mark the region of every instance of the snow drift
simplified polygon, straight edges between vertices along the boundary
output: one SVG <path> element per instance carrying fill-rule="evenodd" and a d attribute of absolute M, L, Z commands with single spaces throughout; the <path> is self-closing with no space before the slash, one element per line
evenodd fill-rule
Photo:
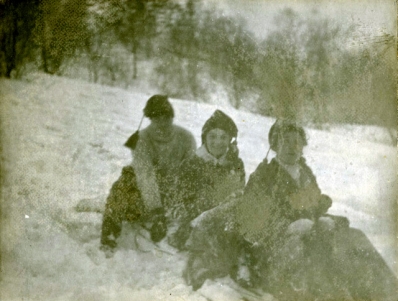
<path fill-rule="evenodd" d="M 139 91 L 130 91 L 39 74 L 29 81 L 0 80 L 2 134 L 2 164 L 3 168 L 1 245 L 2 253 L 1 300 L 8 300 L 221 300 L 239 300 L 238 290 L 227 278 L 216 282 L 209 281 L 196 293 L 180 277 L 186 254 L 178 253 L 164 242 L 155 247 L 145 239 L 145 232 L 136 236 L 129 226 L 124 227 L 120 249 L 113 258 L 107 259 L 98 247 L 102 216 L 100 212 L 76 212 L 75 207 L 84 199 L 100 208 L 112 184 L 118 177 L 123 166 L 130 163 L 131 155 L 122 143 L 135 131 L 142 116 L 142 109 L 150 95 Z M 395 215 L 397 158 L 395 148 L 374 137 L 383 132 L 381 128 L 348 125 L 331 128 L 328 132 L 308 128 L 309 144 L 305 150 L 308 165 L 313 169 L 322 190 L 335 201 L 329 213 L 348 216 L 352 226 L 364 231 L 391 267 L 395 268 Z M 267 133 L 274 120 L 246 112 L 237 111 L 229 107 L 221 108 L 235 120 L 239 130 L 238 140 L 242 159 L 248 176 L 263 159 L 268 149 Z M 176 114 L 175 123 L 190 129 L 199 143 L 201 126 L 218 106 L 172 99 Z M 267 294 L 265 300 L 273 300 Z"/>

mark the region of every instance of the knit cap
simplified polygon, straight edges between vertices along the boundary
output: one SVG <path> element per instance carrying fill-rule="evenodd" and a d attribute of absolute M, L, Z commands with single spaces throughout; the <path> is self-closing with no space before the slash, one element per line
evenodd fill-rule
<path fill-rule="evenodd" d="M 216 128 L 221 129 L 228 133 L 232 138 L 236 138 L 238 133 L 238 130 L 236 125 L 232 119 L 230 117 L 220 110 L 216 110 L 212 115 L 205 123 L 202 129 L 202 136 L 201 134 L 202 144 L 206 143 L 205 142 L 206 136 L 208 132 Z"/>

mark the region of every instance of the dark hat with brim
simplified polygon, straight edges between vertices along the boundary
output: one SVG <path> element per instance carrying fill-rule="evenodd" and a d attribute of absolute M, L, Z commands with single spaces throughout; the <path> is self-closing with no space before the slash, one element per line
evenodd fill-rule
<path fill-rule="evenodd" d="M 145 116 L 149 118 L 154 118 L 163 116 L 171 118 L 175 117 L 174 116 L 174 112 L 173 108 L 166 95 L 155 95 L 149 98 L 143 111 Z"/>
<path fill-rule="evenodd" d="M 174 111 L 172 106 L 168 100 L 168 97 L 165 95 L 155 95 L 150 97 L 147 102 L 145 108 L 143 109 L 144 115 L 150 119 L 163 116 L 171 118 L 175 117 L 174 116 Z M 142 121 L 141 121 L 138 130 L 131 135 L 125 143 L 124 146 L 132 150 L 136 148 L 137 143 L 139 139 L 139 131 Z"/>
<path fill-rule="evenodd" d="M 273 151 L 277 151 L 279 140 L 281 136 L 285 133 L 291 132 L 295 132 L 299 134 L 302 139 L 303 139 L 304 145 L 307 145 L 307 139 L 305 131 L 303 127 L 294 122 L 287 120 L 277 120 L 271 127 L 268 136 L 270 147 Z"/>

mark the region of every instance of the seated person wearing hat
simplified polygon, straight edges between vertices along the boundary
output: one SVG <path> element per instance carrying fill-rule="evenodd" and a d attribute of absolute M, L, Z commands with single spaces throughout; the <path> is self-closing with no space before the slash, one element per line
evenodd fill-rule
<path fill-rule="evenodd" d="M 228 196 L 238 191 L 243 190 L 245 181 L 245 174 L 243 161 L 238 156 L 238 151 L 235 138 L 236 139 L 238 130 L 232 119 L 220 110 L 216 110 L 212 116 L 207 120 L 202 129 L 202 144 L 197 150 L 195 156 L 183 162 L 179 174 L 177 183 L 174 210 L 175 215 L 179 221 L 179 228 L 169 239 L 169 243 L 179 249 L 185 249 L 185 243 L 189 236 L 191 227 L 189 223 L 202 213 L 219 205 L 224 202 Z"/>
<path fill-rule="evenodd" d="M 133 150 L 133 159 L 132 164 L 123 168 L 121 176 L 113 185 L 108 196 L 103 219 L 101 238 L 101 248 L 105 250 L 112 250 L 117 246 L 116 239 L 120 236 L 122 220 L 126 220 L 130 222 L 152 222 L 151 237 L 153 241 L 158 242 L 166 236 L 165 214 L 165 206 L 164 202 L 176 177 L 178 169 L 182 161 L 189 158 L 194 152 L 196 148 L 196 143 L 192 134 L 184 128 L 173 124 L 174 110 L 167 97 L 162 95 L 154 95 L 148 100 L 144 110 L 144 116 L 148 117 L 151 121 L 150 125 L 139 132 L 139 137 Z"/>
<path fill-rule="evenodd" d="M 307 138 L 303 127 L 289 120 L 277 120 L 269 132 L 269 145 L 276 155 L 269 163 L 266 158 L 251 175 L 245 189 L 242 201 L 237 208 L 237 221 L 240 226 L 240 234 L 244 237 L 246 258 L 249 258 L 248 262 L 251 284 L 272 294 L 279 300 L 396 300 L 397 280 L 383 259 L 362 231 L 350 227 L 348 218 L 326 214 L 332 203 L 331 198 L 321 192 L 315 176 L 303 157 L 303 150 L 307 143 Z"/>

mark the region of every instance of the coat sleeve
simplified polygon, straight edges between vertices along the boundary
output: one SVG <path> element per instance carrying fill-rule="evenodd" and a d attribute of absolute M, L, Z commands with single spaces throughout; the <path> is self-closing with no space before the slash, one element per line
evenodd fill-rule
<path fill-rule="evenodd" d="M 318 197 L 318 204 L 316 208 L 313 213 L 315 218 L 317 219 L 322 216 L 325 215 L 328 210 L 332 205 L 332 200 L 328 195 L 322 194 L 322 193 L 317 182 L 316 178 L 311 169 L 307 166 L 308 169 L 310 174 L 310 177 L 312 177 L 314 183 L 318 189 L 320 194 Z"/>
<path fill-rule="evenodd" d="M 162 204 L 158 185 L 152 158 L 152 149 L 149 141 L 145 137 L 141 137 L 137 144 L 132 164 L 131 164 L 135 172 L 136 176 L 136 180 L 139 191 L 140 190 L 144 205 L 148 212 L 155 209 L 162 207 Z"/>
<path fill-rule="evenodd" d="M 275 170 L 264 161 L 258 167 L 255 172 L 251 175 L 245 188 L 243 197 L 236 207 L 236 215 L 240 232 L 249 242 L 255 243 L 272 244 L 288 226 L 289 220 L 283 215 L 283 208 L 280 208 L 278 201 L 273 193 L 276 188 L 277 183 L 275 180 Z"/>
<path fill-rule="evenodd" d="M 303 164 L 303 170 L 306 174 L 310 181 L 310 183 L 305 186 L 289 197 L 292 208 L 295 210 L 297 216 L 300 216 L 314 220 L 316 220 L 323 215 L 325 215 L 328 210 L 332 205 L 332 201 L 330 197 L 326 195 L 322 194 L 317 182 L 316 178 L 311 169 L 305 164 Z"/>
<path fill-rule="evenodd" d="M 206 163 L 197 157 L 194 157 L 189 160 L 185 161 L 181 169 L 179 176 L 177 190 L 177 199 L 179 204 L 184 208 L 185 214 L 185 218 L 190 220 L 195 218 L 203 212 L 212 208 L 217 205 L 236 189 L 236 187 L 240 185 L 238 175 L 232 175 L 235 179 L 235 183 L 232 183 L 227 174 L 220 173 L 221 177 L 216 177 L 217 173 L 216 169 L 208 168 L 207 163 Z"/>
<path fill-rule="evenodd" d="M 199 183 L 198 179 L 201 169 L 194 157 L 186 159 L 182 163 L 174 186 L 173 193 L 173 205 L 174 209 L 178 211 L 178 217 L 183 218 L 187 216 L 190 205 L 194 202 L 197 197 L 198 192 L 199 188 Z"/>

